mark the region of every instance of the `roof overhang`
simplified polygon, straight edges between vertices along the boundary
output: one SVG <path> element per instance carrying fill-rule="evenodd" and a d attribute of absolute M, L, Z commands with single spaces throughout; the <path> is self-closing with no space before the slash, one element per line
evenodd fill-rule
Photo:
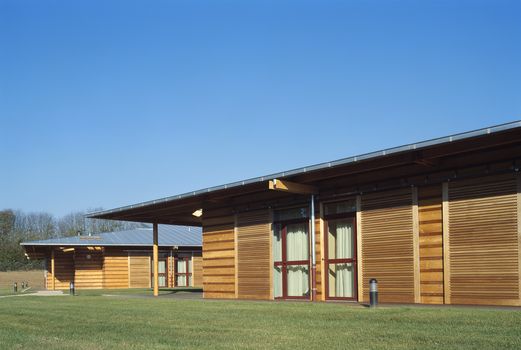
<path fill-rule="evenodd" d="M 457 169 L 464 166 L 471 166 L 488 161 L 516 161 L 521 155 L 521 120 L 510 123 L 449 136 L 360 155 L 283 172 L 213 187 L 155 200 L 103 211 L 87 214 L 86 217 L 91 218 L 182 225 L 201 226 L 206 209 L 217 210 L 224 207 L 233 210 L 239 207 L 247 207 L 254 197 L 257 202 L 272 203 L 296 194 L 270 190 L 270 180 L 279 179 L 318 189 L 318 193 L 331 192 L 336 178 L 342 186 L 350 185 L 357 189 L 365 183 L 395 176 L 407 177 L 430 173 L 433 169 L 444 170 Z M 191 214 L 204 207 L 203 217 L 197 217 Z"/>

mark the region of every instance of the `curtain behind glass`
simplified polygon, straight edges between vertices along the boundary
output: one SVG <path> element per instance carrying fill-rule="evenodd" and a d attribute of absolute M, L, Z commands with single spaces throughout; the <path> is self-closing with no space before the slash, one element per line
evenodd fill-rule
<path fill-rule="evenodd" d="M 286 241 L 287 245 L 286 249 L 287 261 L 304 260 L 309 260 L 309 246 L 307 229 L 308 227 L 307 223 L 301 224 L 286 225 Z M 288 296 L 303 296 L 309 293 L 309 271 L 308 266 L 298 265 L 287 265 L 287 282 Z"/>
<path fill-rule="evenodd" d="M 337 238 L 334 240 L 335 246 L 334 250 L 335 256 L 330 258 L 353 258 L 353 229 L 352 222 L 349 221 L 345 222 L 339 221 L 332 227 L 336 228 L 335 232 L 330 232 L 330 236 Z M 342 264 L 330 265 L 331 270 L 332 268 L 335 276 L 335 296 L 340 297 L 349 297 L 353 296 L 353 269 L 351 263 L 347 264 Z"/>
<path fill-rule="evenodd" d="M 186 273 L 186 262 L 183 260 L 178 260 L 177 263 L 177 272 L 180 273 Z M 186 275 L 179 275 L 178 274 L 177 279 L 178 286 L 186 286 Z"/>

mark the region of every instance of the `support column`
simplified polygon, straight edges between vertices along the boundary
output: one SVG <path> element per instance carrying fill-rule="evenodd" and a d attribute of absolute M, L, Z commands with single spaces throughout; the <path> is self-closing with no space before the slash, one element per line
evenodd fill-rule
<path fill-rule="evenodd" d="M 154 222 L 153 227 L 153 293 L 154 297 L 159 295 L 158 280 L 158 224 Z"/>
<path fill-rule="evenodd" d="M 310 208 L 311 212 L 310 214 L 311 226 L 311 254 L 312 258 L 311 260 L 312 264 L 311 271 L 311 277 L 312 291 L 311 300 L 316 302 L 316 248 L 315 244 L 316 239 L 315 234 L 316 230 L 315 225 L 315 213 L 314 200 L 314 196 L 312 193 L 311 198 Z"/>
<path fill-rule="evenodd" d="M 54 292 L 55 289 L 55 253 L 53 248 L 51 251 L 51 287 Z"/>

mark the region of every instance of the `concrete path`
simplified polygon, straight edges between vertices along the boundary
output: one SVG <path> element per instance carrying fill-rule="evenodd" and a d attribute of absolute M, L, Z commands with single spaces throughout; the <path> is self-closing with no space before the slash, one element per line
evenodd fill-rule
<path fill-rule="evenodd" d="M 42 290 L 44 291 L 39 291 L 28 293 L 24 293 L 1 296 L 0 297 L 1 298 L 15 297 L 30 296 L 58 296 L 63 295 L 65 294 L 61 291 L 52 291 Z"/>

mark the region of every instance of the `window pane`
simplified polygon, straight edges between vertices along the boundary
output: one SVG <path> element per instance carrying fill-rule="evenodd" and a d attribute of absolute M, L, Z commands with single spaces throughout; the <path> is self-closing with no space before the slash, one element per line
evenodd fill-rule
<path fill-rule="evenodd" d="M 300 297 L 309 295 L 309 269 L 307 265 L 287 265 L 287 288 L 288 296 L 296 296 Z"/>
<path fill-rule="evenodd" d="M 275 298 L 279 297 L 282 297 L 282 267 L 278 266 L 274 266 L 273 281 L 274 292 L 274 296 Z"/>
<path fill-rule="evenodd" d="M 352 220 L 337 220 L 328 222 L 328 259 L 338 259 L 345 258 L 343 259 L 353 258 L 354 255 L 353 224 Z"/>
<path fill-rule="evenodd" d="M 192 271 L 192 263 L 191 258 L 188 258 L 187 264 L 188 268 L 188 272 L 191 273 Z"/>
<path fill-rule="evenodd" d="M 354 297 L 354 269 L 352 263 L 344 263 L 340 264 L 329 264 L 328 273 L 329 297 L 341 297 L 350 298 Z"/>
<path fill-rule="evenodd" d="M 188 277 L 188 286 L 192 286 L 192 277 L 190 274 Z"/>
<path fill-rule="evenodd" d="M 180 260 L 177 261 L 177 272 L 180 273 L 186 273 L 186 263 L 185 261 L 180 259 Z"/>
<path fill-rule="evenodd" d="M 158 286 L 165 286 L 166 284 L 166 278 L 163 276 L 158 276 Z"/>
<path fill-rule="evenodd" d="M 280 210 L 275 211 L 274 218 L 275 221 L 283 221 L 297 219 L 304 219 L 308 218 L 308 208 L 304 207 L 302 208 L 295 208 Z"/>
<path fill-rule="evenodd" d="M 286 226 L 286 253 L 288 261 L 305 260 L 309 259 L 308 230 L 308 223 L 304 224 L 294 224 Z"/>
<path fill-rule="evenodd" d="M 166 272 L 166 262 L 162 260 L 160 261 L 158 261 L 158 273 L 160 273 L 161 274 Z"/>
<path fill-rule="evenodd" d="M 186 286 L 186 276 L 184 275 L 179 275 L 177 276 L 176 277 L 176 285 L 182 287 Z"/>
<path fill-rule="evenodd" d="M 356 212 L 356 203 L 355 199 L 351 199 L 353 200 L 349 200 L 340 202 L 328 203 L 324 205 L 325 209 L 325 215 L 331 215 L 345 213 Z"/>

